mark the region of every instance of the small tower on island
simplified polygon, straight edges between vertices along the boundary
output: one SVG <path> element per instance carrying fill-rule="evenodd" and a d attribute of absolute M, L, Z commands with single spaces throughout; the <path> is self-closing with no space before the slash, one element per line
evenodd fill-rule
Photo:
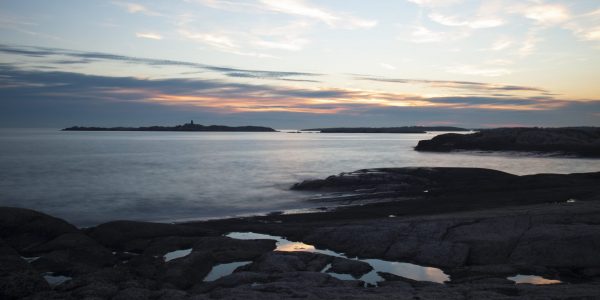
<path fill-rule="evenodd" d="M 194 121 L 192 120 L 191 119 L 190 125 L 194 125 Z"/>

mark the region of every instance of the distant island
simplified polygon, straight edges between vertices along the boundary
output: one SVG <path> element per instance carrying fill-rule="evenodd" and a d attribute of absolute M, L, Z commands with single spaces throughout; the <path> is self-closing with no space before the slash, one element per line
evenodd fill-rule
<path fill-rule="evenodd" d="M 507 128 L 483 129 L 478 132 L 470 134 L 461 134 L 451 133 L 439 135 L 429 140 L 421 140 L 414 150 L 421 151 L 444 152 L 460 150 L 503 151 L 521 151 L 547 153 L 555 153 L 563 155 L 569 155 L 587 157 L 600 157 L 600 127 L 580 127 L 546 128 L 532 127 L 534 128 Z"/>
<path fill-rule="evenodd" d="M 333 128 L 324 128 L 302 129 L 302 131 L 319 131 L 322 133 L 425 133 L 429 131 L 454 131 L 458 132 L 471 131 L 468 129 L 456 127 L 444 126 L 404 126 L 402 127 L 351 127 L 347 128 L 343 127 Z"/>
<path fill-rule="evenodd" d="M 172 131 L 195 132 L 278 132 L 275 129 L 267 127 L 257 126 L 241 126 L 235 127 L 220 125 L 209 125 L 207 126 L 198 124 L 194 124 L 193 119 L 191 122 L 182 125 L 170 126 L 160 126 L 138 127 L 89 127 L 75 126 L 63 129 L 61 131 Z"/>

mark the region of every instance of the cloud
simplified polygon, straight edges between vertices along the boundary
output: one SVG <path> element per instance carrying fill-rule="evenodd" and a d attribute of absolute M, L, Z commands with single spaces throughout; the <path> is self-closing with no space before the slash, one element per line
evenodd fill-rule
<path fill-rule="evenodd" d="M 469 35 L 465 32 L 452 32 L 434 31 L 427 28 L 419 25 L 420 26 L 414 26 L 412 31 L 410 33 L 410 41 L 416 43 L 434 43 L 452 40 L 460 39 Z"/>
<path fill-rule="evenodd" d="M 429 7 L 436 7 L 449 6 L 463 2 L 462 0 L 406 0 L 409 2 L 416 4 L 420 6 Z"/>
<path fill-rule="evenodd" d="M 383 68 L 390 70 L 395 70 L 398 69 L 394 66 L 390 64 L 384 63 L 380 63 L 379 65 Z"/>
<path fill-rule="evenodd" d="M 162 16 L 162 14 L 150 9 L 143 5 L 138 3 L 128 2 L 114 2 L 112 3 L 116 5 L 126 9 L 128 12 L 134 14 L 139 13 L 150 16 Z"/>
<path fill-rule="evenodd" d="M 548 26 L 562 23 L 570 19 L 571 15 L 567 7 L 559 4 L 547 4 L 541 3 L 532 5 L 518 6 L 517 11 L 527 18 L 533 20 L 537 23 L 541 25 Z"/>
<path fill-rule="evenodd" d="M 0 124 L 22 124 L 24 118 L 40 126 L 48 126 L 49 122 L 61 126 L 85 123 L 92 125 L 107 124 L 119 125 L 146 122 L 153 125 L 166 120 L 165 116 L 183 118 L 201 115 L 204 121 L 211 119 L 216 123 L 248 121 L 252 124 L 279 126 L 297 118 L 299 122 L 321 121 L 325 125 L 340 124 L 374 126 L 388 122 L 397 122 L 401 119 L 409 125 L 429 121 L 440 121 L 440 115 L 447 121 L 491 123 L 512 122 L 513 118 L 529 120 L 534 125 L 547 124 L 555 121 L 577 125 L 597 123 L 600 101 L 584 101 L 576 102 L 557 99 L 547 96 L 512 97 L 476 96 L 452 97 L 426 97 L 415 95 L 364 90 L 332 88 L 304 89 L 282 86 L 233 83 L 221 80 L 206 80 L 179 78 L 153 80 L 141 78 L 88 75 L 71 72 L 52 72 L 20 69 L 10 65 L 0 65 L 0 77 L 4 79 L 0 89 Z M 474 82 L 430 81 L 438 84 L 483 85 L 487 84 Z M 497 88 L 509 90 L 530 88 L 506 85 Z M 265 121 L 277 119 L 276 124 Z"/>
<path fill-rule="evenodd" d="M 504 68 L 492 68 L 482 67 L 471 65 L 459 65 L 455 66 L 446 68 L 446 72 L 451 73 L 467 75 L 481 76 L 488 77 L 496 77 L 508 75 L 513 72 L 508 69 Z"/>
<path fill-rule="evenodd" d="M 141 38 L 151 39 L 158 40 L 162 40 L 163 38 L 160 34 L 149 32 L 139 32 L 141 33 L 136 33 L 136 37 Z"/>
<path fill-rule="evenodd" d="M 356 79 L 383 82 L 405 84 L 416 84 L 425 85 L 430 87 L 459 89 L 466 90 L 472 90 L 492 92 L 503 91 L 537 92 L 545 94 L 549 93 L 547 90 L 534 87 L 488 83 L 468 81 L 459 81 L 437 80 L 412 79 L 400 78 L 392 78 L 372 77 L 363 76 L 359 77 L 355 77 Z"/>
<path fill-rule="evenodd" d="M 479 29 L 497 27 L 503 25 L 504 21 L 501 19 L 493 17 L 477 17 L 471 20 L 462 19 L 456 16 L 448 16 L 437 13 L 432 13 L 428 15 L 430 19 L 438 23 L 446 26 L 459 27 L 468 27 L 474 29 Z"/>
<path fill-rule="evenodd" d="M 500 38 L 495 41 L 490 48 L 490 50 L 495 51 L 501 51 L 506 49 L 513 45 L 514 42 L 510 39 L 506 38 Z"/>
<path fill-rule="evenodd" d="M 19 55 L 40 58 L 47 58 L 64 57 L 82 59 L 81 63 L 93 63 L 99 60 L 104 60 L 146 65 L 153 66 L 170 66 L 187 67 L 195 69 L 207 70 L 220 73 L 232 77 L 240 77 L 239 74 L 244 74 L 248 77 L 271 79 L 279 79 L 298 76 L 301 77 L 308 77 L 320 76 L 321 74 L 316 73 L 285 71 L 278 71 L 256 70 L 235 68 L 216 66 L 205 64 L 182 61 L 134 57 L 128 56 L 97 52 L 89 52 L 52 48 L 4 45 L 0 44 L 0 52 L 15 55 Z"/>
<path fill-rule="evenodd" d="M 208 0 L 200 0 L 196 2 L 212 8 L 240 12 L 248 11 L 253 12 L 258 11 L 284 14 L 306 18 L 316 20 L 325 24 L 333 28 L 350 29 L 371 28 L 377 26 L 378 21 L 360 18 L 348 13 L 331 11 L 311 4 L 303 0 L 270 0 L 244 1 Z"/>

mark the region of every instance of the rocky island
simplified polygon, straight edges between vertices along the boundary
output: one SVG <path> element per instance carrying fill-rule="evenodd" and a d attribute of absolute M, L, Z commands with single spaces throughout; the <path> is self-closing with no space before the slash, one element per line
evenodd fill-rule
<path fill-rule="evenodd" d="M 343 127 L 333 128 L 322 128 L 302 129 L 302 131 L 318 131 L 322 133 L 420 133 L 446 131 L 462 132 L 463 131 L 471 131 L 463 128 L 456 127 L 444 126 L 435 126 L 431 127 L 423 126 L 404 126 L 402 127 L 353 127 L 347 128 Z"/>
<path fill-rule="evenodd" d="M 294 298 L 319 299 L 593 299 L 600 294 L 600 173 L 546 174 L 519 176 L 493 170 L 465 168 L 394 168 L 389 169 L 366 169 L 298 183 L 292 188 L 304 193 L 310 193 L 326 202 L 351 200 L 354 204 L 318 213 L 282 214 L 174 224 L 127 221 L 114 221 L 87 228 L 77 228 L 63 220 L 29 209 L 0 207 L 0 299 L 271 299 Z"/>
<path fill-rule="evenodd" d="M 421 151 L 446 152 L 460 150 L 497 151 L 522 151 L 588 157 L 600 157 L 600 128 L 596 127 L 536 128 L 508 128 L 484 129 L 472 134 L 455 134 L 451 133 L 439 135 L 429 140 L 420 141 L 414 150 Z"/>
<path fill-rule="evenodd" d="M 169 126 L 159 126 L 137 127 L 87 127 L 75 126 L 62 129 L 64 131 L 171 131 L 194 132 L 277 132 L 277 130 L 268 127 L 254 126 L 241 126 L 235 127 L 220 125 L 208 125 L 208 126 L 196 124 L 192 121 L 183 125 Z"/>

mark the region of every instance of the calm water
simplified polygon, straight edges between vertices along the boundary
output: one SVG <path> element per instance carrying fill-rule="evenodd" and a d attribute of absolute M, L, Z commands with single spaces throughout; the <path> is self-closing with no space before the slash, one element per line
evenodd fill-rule
<path fill-rule="evenodd" d="M 304 200 L 309 196 L 287 190 L 294 182 L 365 168 L 419 166 L 452 166 L 493 168 L 517 174 L 586 172 L 600 170 L 600 160 L 564 158 L 549 158 L 518 155 L 494 155 L 477 153 L 449 154 L 421 153 L 412 150 L 418 140 L 431 138 L 435 134 L 314 134 L 268 133 L 191 133 L 169 132 L 63 132 L 55 130 L 0 130 L 0 205 L 33 208 L 68 220 L 78 225 L 85 226 L 109 220 L 124 219 L 163 221 L 208 218 L 257 213 L 276 210 L 305 208 L 317 205 Z"/>

